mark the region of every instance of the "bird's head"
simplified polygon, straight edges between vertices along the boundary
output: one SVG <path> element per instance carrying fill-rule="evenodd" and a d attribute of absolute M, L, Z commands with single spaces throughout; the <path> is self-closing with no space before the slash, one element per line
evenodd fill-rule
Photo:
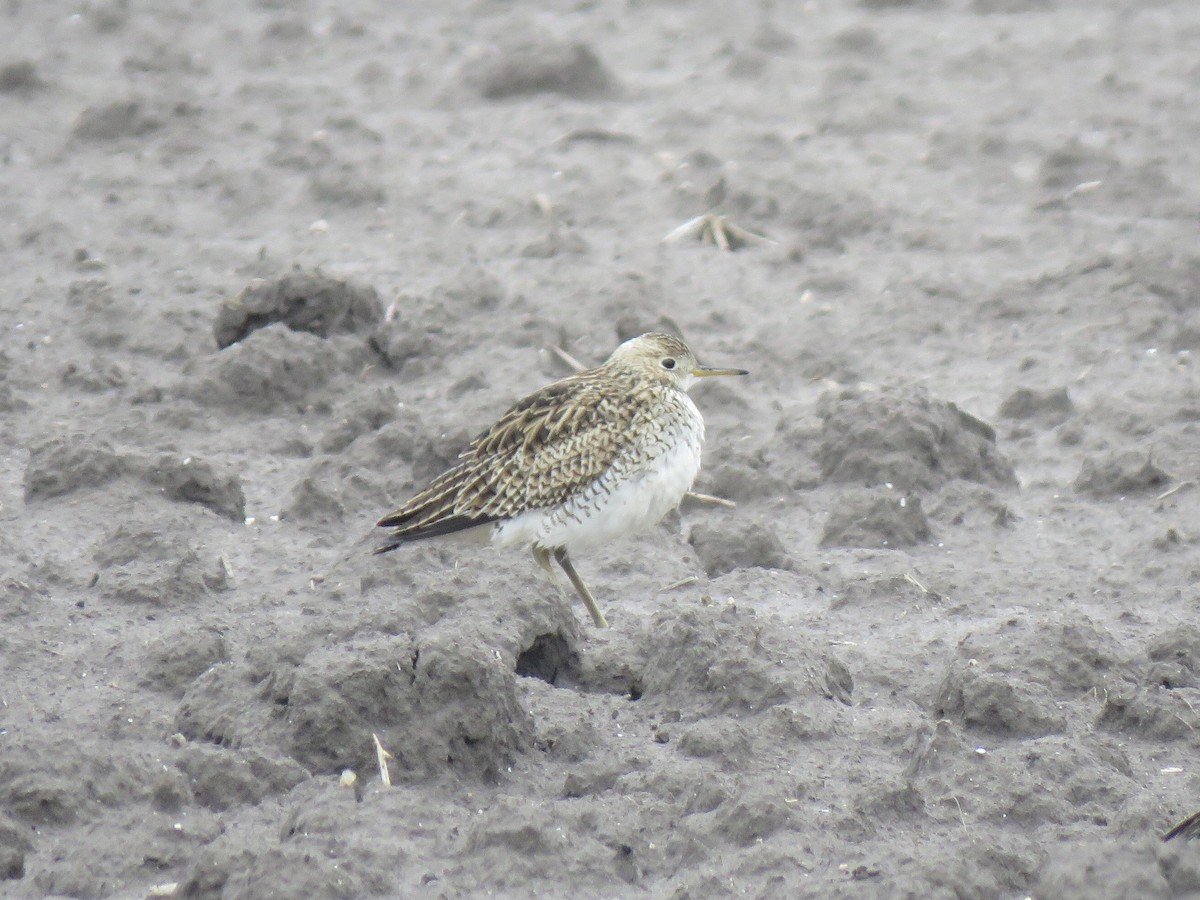
<path fill-rule="evenodd" d="M 745 369 L 717 368 L 700 365 L 692 352 L 681 339 L 665 333 L 647 333 L 626 341 L 615 350 L 605 365 L 631 367 L 647 378 L 686 391 L 701 377 L 749 374 Z"/>

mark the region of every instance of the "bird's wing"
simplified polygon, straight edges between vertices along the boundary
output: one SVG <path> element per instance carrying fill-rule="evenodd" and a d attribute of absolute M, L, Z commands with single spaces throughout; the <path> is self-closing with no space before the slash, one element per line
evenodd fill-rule
<path fill-rule="evenodd" d="M 598 376 L 593 369 L 550 384 L 516 403 L 489 429 L 474 439 L 456 464 L 398 510 L 382 519 L 379 526 L 395 528 L 382 552 L 407 541 L 449 533 L 511 517 L 528 510 L 554 507 L 591 484 L 613 465 L 639 406 L 630 396 L 633 385 Z"/>

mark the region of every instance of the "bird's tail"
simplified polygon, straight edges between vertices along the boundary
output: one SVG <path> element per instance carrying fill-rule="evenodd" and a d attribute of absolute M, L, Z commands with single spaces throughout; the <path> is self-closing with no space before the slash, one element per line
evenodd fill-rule
<path fill-rule="evenodd" d="M 496 521 L 498 516 L 486 514 L 472 514 L 461 512 L 464 492 L 479 489 L 478 481 L 469 467 L 459 466 L 445 473 L 399 509 L 378 521 L 378 526 L 394 529 L 383 544 L 373 552 L 377 554 L 391 551 L 406 543 L 458 532 Z"/>

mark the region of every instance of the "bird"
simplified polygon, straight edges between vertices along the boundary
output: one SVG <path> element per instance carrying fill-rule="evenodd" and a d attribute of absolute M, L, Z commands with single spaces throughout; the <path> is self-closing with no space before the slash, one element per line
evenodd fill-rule
<path fill-rule="evenodd" d="M 669 334 L 650 332 L 622 342 L 603 364 L 548 384 L 512 405 L 493 425 L 472 440 L 454 465 L 396 510 L 380 519 L 377 527 L 393 529 L 374 553 L 386 553 L 410 542 L 472 530 L 485 531 L 494 548 L 530 548 L 537 564 L 554 578 L 553 558 L 578 594 L 597 627 L 607 628 L 607 620 L 572 562 L 572 555 L 652 527 L 680 503 L 699 472 L 705 432 L 703 418 L 687 391 L 699 378 L 748 375 L 745 369 L 702 366 L 682 339 Z"/>

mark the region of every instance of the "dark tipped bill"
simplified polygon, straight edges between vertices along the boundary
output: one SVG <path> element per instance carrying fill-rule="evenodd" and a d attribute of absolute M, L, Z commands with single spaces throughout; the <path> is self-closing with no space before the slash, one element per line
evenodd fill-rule
<path fill-rule="evenodd" d="M 749 374 L 748 370 L 733 368 L 720 368 L 705 366 L 698 366 L 693 369 L 691 374 L 696 377 L 731 376 L 740 376 Z"/>

